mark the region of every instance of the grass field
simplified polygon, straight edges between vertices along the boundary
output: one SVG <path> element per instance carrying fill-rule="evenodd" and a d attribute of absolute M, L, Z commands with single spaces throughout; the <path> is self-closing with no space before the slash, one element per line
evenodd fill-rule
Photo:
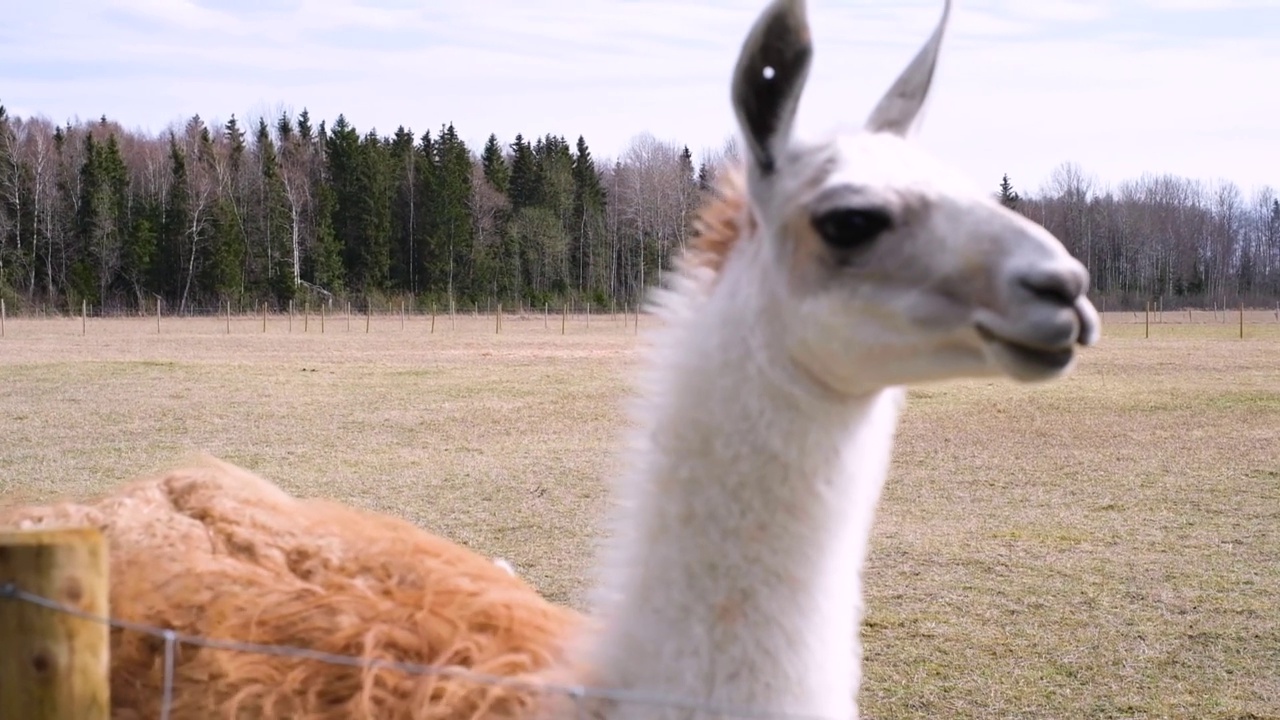
<path fill-rule="evenodd" d="M 863 699 L 866 718 L 1280 718 L 1280 325 L 1271 312 L 1247 313 L 1243 341 L 1235 314 L 1222 322 L 1168 311 L 1146 339 L 1142 313 L 1109 313 L 1101 346 L 1087 350 L 1075 376 L 1034 388 L 998 381 L 949 383 L 912 392 L 875 531 L 868 572 Z M 403 516 L 484 552 L 508 558 L 550 598 L 579 604 L 630 374 L 640 342 L 617 317 L 570 317 L 562 336 L 559 316 L 506 317 L 498 335 L 492 317 L 439 318 L 432 334 L 429 318 L 374 317 L 366 334 L 364 317 L 307 322 L 271 317 L 266 334 L 256 317 L 199 319 L 124 319 L 8 320 L 0 346 L 0 505 L 86 495 L 201 449 L 254 469 L 298 495 L 322 495 Z"/>

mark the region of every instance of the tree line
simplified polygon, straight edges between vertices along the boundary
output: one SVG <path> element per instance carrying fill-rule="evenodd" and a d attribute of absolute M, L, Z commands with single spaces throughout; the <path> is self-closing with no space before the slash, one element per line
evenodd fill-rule
<path fill-rule="evenodd" d="M 358 130 L 341 114 L 328 126 L 304 111 L 241 125 L 235 117 L 213 126 L 197 116 L 154 136 L 126 130 L 109 119 L 57 125 L 42 117 L 12 118 L 0 104 L 0 294 L 12 307 L 145 309 L 162 300 L 171 311 L 198 312 L 230 302 L 242 308 L 264 301 L 277 307 L 305 296 L 385 305 L 395 295 L 415 304 L 493 302 L 536 306 L 567 301 L 632 303 L 663 274 L 687 238 L 692 218 L 720 163 L 738 151 L 732 141 L 696 160 L 688 147 L 641 134 L 615 159 L 596 161 L 582 135 L 573 144 L 554 134 L 502 142 L 493 134 L 479 150 L 468 147 L 451 123 L 418 135 L 402 126 L 389 136 Z M 1006 174 L 992 194 L 1054 232 L 1093 273 L 1095 293 L 1120 308 L 1158 297 L 1191 304 L 1265 302 L 1280 296 L 1280 200 L 1269 186 L 1246 195 L 1231 182 L 1211 184 L 1174 176 L 1147 176 L 1105 188 L 1072 163 L 1063 163 L 1036 196 L 1017 192 Z"/>

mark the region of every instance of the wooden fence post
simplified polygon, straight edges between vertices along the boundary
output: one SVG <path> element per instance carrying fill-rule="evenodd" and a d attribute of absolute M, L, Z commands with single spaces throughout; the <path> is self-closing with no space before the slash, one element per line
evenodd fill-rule
<path fill-rule="evenodd" d="M 500 333 L 501 327 L 502 308 L 502 304 L 499 302 L 497 306 L 497 311 L 495 317 L 495 334 Z"/>
<path fill-rule="evenodd" d="M 435 301 L 432 301 L 431 308 L 431 321 L 430 334 L 434 334 L 434 331 L 436 319 L 436 305 Z"/>
<path fill-rule="evenodd" d="M 405 324 L 405 314 L 406 312 L 405 307 L 405 303 L 402 299 L 400 310 L 401 308 L 400 319 L 400 328 L 403 332 Z"/>
<path fill-rule="evenodd" d="M 304 333 L 309 332 L 309 298 L 304 301 Z"/>
<path fill-rule="evenodd" d="M 321 334 L 324 334 L 325 330 L 325 325 L 326 313 L 325 309 L 326 305 L 322 300 L 320 307 L 320 326 Z"/>
<path fill-rule="evenodd" d="M 230 335 L 231 309 L 231 304 L 228 298 L 226 302 L 226 334 Z"/>
<path fill-rule="evenodd" d="M 292 323 L 294 312 L 294 300 L 290 298 L 289 303 L 289 315 L 288 332 L 291 333 Z"/>
<path fill-rule="evenodd" d="M 0 337 L 3 337 L 5 332 L 5 319 L 6 313 L 5 302 L 3 298 L 0 298 Z"/>
<path fill-rule="evenodd" d="M 1239 317 L 1239 335 L 1242 340 L 1244 337 L 1244 304 L 1242 300 L 1240 304 Z"/>
<path fill-rule="evenodd" d="M 0 717 L 30 720 L 108 720 L 110 711 L 109 692 L 109 626 L 12 597 L 0 599 L 0 690 Z M 0 532 L 0 587 L 9 586 L 99 617 L 108 616 L 108 556 L 105 540 L 96 528 L 70 528 L 66 529 Z"/>
<path fill-rule="evenodd" d="M 1148 300 L 1146 303 L 1145 320 L 1145 324 L 1144 337 L 1149 338 L 1150 313 L 1151 311 L 1151 302 Z"/>
<path fill-rule="evenodd" d="M 82 336 L 87 335 L 87 300 L 82 300 Z"/>
<path fill-rule="evenodd" d="M 562 307 L 562 336 L 566 333 L 567 318 L 568 310 L 568 303 L 566 300 Z"/>

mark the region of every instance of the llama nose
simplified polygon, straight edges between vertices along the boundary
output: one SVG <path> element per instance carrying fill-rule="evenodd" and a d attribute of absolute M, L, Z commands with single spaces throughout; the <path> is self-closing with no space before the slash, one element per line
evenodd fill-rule
<path fill-rule="evenodd" d="M 1056 263 L 1050 266 L 1042 266 L 1023 270 L 1016 279 L 1018 284 L 1039 300 L 1044 302 L 1068 307 L 1072 306 L 1085 290 L 1088 275 L 1079 264 L 1067 265 Z"/>

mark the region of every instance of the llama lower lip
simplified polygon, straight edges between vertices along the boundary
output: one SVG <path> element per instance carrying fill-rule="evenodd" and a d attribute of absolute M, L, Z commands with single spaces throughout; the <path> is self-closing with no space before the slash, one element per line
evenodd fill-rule
<path fill-rule="evenodd" d="M 1074 358 L 1074 349 L 1070 346 L 1054 349 L 1047 349 L 1026 344 L 994 332 L 987 327 L 979 323 L 976 328 L 982 338 L 997 348 L 1003 356 L 1011 360 L 1021 369 L 1032 368 L 1039 370 L 1047 370 L 1055 374 L 1068 366 Z"/>

